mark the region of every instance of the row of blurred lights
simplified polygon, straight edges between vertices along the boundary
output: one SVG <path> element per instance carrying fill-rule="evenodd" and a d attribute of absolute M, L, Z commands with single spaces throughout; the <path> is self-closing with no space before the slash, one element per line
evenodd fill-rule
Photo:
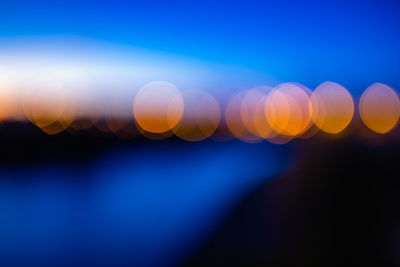
<path fill-rule="evenodd" d="M 285 143 L 297 137 L 305 138 L 310 137 L 320 130 L 332 134 L 337 134 L 344 130 L 352 121 L 356 107 L 351 95 L 342 85 L 332 82 L 324 82 L 313 91 L 299 83 L 283 83 L 275 87 L 261 86 L 233 93 L 214 95 L 202 90 L 181 91 L 173 84 L 161 81 L 145 84 L 130 101 L 129 109 L 120 109 L 122 100 L 109 101 L 107 106 L 81 106 L 77 98 L 69 97 L 62 91 L 51 93 L 33 91 L 25 94 L 22 102 L 5 95 L 0 95 L 0 120 L 28 120 L 48 134 L 56 134 L 66 130 L 73 133 L 94 128 L 104 132 L 111 132 L 122 138 L 133 138 L 141 134 L 152 139 L 161 139 L 175 136 L 188 141 L 200 141 L 210 137 L 226 140 L 236 138 L 248 142 L 255 142 L 266 140 L 276 143 Z M 375 83 L 366 89 L 362 95 L 358 104 L 359 115 L 363 123 L 372 131 L 381 134 L 387 133 L 394 129 L 400 117 L 400 101 L 396 91 L 383 83 Z M 15 114 L 19 107 L 22 111 L 22 117 Z"/>

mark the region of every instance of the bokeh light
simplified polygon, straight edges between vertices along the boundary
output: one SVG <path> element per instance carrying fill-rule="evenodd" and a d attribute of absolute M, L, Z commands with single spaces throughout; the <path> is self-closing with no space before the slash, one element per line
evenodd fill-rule
<path fill-rule="evenodd" d="M 384 134 L 388 132 L 394 128 L 399 119 L 400 115 L 400 103 L 399 98 L 397 94 L 393 89 L 386 85 L 381 83 L 374 83 L 365 90 L 361 97 L 359 104 L 359 110 L 360 116 L 365 125 L 371 130 L 377 133 Z"/>
<path fill-rule="evenodd" d="M 184 104 L 182 95 L 176 86 L 170 83 L 162 81 L 158 81 L 149 83 L 142 87 L 136 95 L 134 100 L 133 109 L 135 118 L 140 127 L 146 131 L 153 133 L 161 133 L 169 131 L 178 124 L 183 114 Z"/>
<path fill-rule="evenodd" d="M 34 88 L 27 90 L 24 96 L 23 101 L 23 109 L 26 116 L 32 123 L 41 128 L 48 126 L 54 123 L 60 119 L 64 113 L 64 111 L 66 104 L 66 98 L 64 89 L 60 85 L 56 84 L 52 84 L 51 86 L 47 87 L 46 85 L 40 89 Z"/>
<path fill-rule="evenodd" d="M 218 126 L 220 121 L 220 108 L 218 103 L 212 95 L 202 90 L 191 90 L 183 92 L 184 106 L 184 110 L 182 119 L 172 130 L 175 134 L 175 135 L 184 140 L 189 141 L 200 141 L 209 137 L 214 133 Z"/>
<path fill-rule="evenodd" d="M 42 76 L 28 84 L 25 80 L 19 83 L 0 74 L 0 121 L 28 120 L 48 134 L 57 134 L 66 130 L 73 135 L 82 132 L 101 137 L 113 134 L 124 139 L 131 139 L 140 135 L 153 140 L 160 140 L 176 136 L 187 141 L 199 141 L 209 138 L 219 141 L 227 141 L 235 138 L 244 142 L 255 143 L 265 140 L 277 144 L 284 144 L 295 138 L 310 138 L 320 130 L 332 134 L 340 133 L 352 121 L 354 113 L 354 101 L 348 90 L 339 84 L 332 82 L 324 82 L 313 91 L 301 84 L 293 82 L 281 83 L 275 87 L 259 86 L 234 92 L 230 89 L 215 89 L 212 96 L 208 90 L 180 90 L 171 83 L 163 81 L 150 82 L 139 89 L 135 95 L 135 88 L 122 94 L 97 92 L 110 86 L 89 80 L 70 83 L 52 78 L 44 79 Z M 392 130 L 396 125 L 400 117 L 400 100 L 395 90 L 381 83 L 375 83 L 366 89 L 361 97 L 359 105 L 360 118 L 369 129 L 377 133 L 384 134 Z"/>
<path fill-rule="evenodd" d="M 239 139 L 245 142 L 253 143 L 260 142 L 264 139 L 251 133 L 246 127 L 242 119 L 242 103 L 243 99 L 247 92 L 248 91 L 242 91 L 232 95 L 225 109 L 225 117 L 226 123 L 230 131 L 234 137 Z"/>
<path fill-rule="evenodd" d="M 302 87 L 292 83 L 284 83 L 279 85 L 272 91 L 268 95 L 265 104 L 265 112 L 267 119 L 272 128 L 279 133 L 288 136 L 296 136 L 301 134 L 309 127 L 311 119 L 310 110 L 309 111 L 310 100 L 308 94 L 304 91 Z"/>
<path fill-rule="evenodd" d="M 318 128 L 327 133 L 336 134 L 340 132 L 348 126 L 352 119 L 354 114 L 354 105 L 352 97 L 348 91 L 342 86 L 333 82 L 324 82 L 315 89 L 311 96 L 311 104 L 310 108 L 312 112 L 312 120 Z"/>
<path fill-rule="evenodd" d="M 266 119 L 264 111 L 264 107 L 267 93 L 272 89 L 266 86 L 258 86 L 248 91 L 244 96 L 241 103 L 241 118 L 244 125 L 247 130 L 252 134 L 258 137 L 265 139 L 275 136 L 276 132 L 271 128 Z"/>
<path fill-rule="evenodd" d="M 45 132 L 50 135 L 57 134 L 65 130 L 70 126 L 73 121 L 75 117 L 75 103 L 74 99 L 67 95 L 65 95 L 65 99 L 63 112 L 59 119 L 51 124 L 49 125 L 39 127 Z"/>

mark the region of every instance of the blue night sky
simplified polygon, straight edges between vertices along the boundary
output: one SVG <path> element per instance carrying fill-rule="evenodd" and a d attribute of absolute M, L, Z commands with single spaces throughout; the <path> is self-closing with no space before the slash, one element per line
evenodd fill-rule
<path fill-rule="evenodd" d="M 329 80 L 341 83 L 354 93 L 358 94 L 373 82 L 383 82 L 400 89 L 400 79 L 397 73 L 400 67 L 400 36 L 398 31 L 400 23 L 397 17 L 400 10 L 400 5 L 394 1 L 143 1 L 43 1 L 0 0 L 0 35 L 4 38 L 24 36 L 77 36 L 102 40 L 109 42 L 203 60 L 209 62 L 244 67 L 276 78 L 281 81 L 294 81 L 303 83 L 313 89 L 321 82 Z"/>

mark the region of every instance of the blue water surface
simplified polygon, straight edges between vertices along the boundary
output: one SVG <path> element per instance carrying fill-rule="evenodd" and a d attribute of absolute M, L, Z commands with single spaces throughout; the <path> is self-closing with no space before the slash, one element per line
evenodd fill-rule
<path fill-rule="evenodd" d="M 98 155 L 84 163 L 41 163 L 27 166 L 11 167 L 0 171 L 0 260 L 6 264 L 73 264 L 77 263 L 110 264 L 125 263 L 143 266 L 180 263 L 197 250 L 212 234 L 241 199 L 261 185 L 286 169 L 290 149 L 284 146 L 276 146 L 268 143 L 248 144 L 237 141 L 224 143 L 207 141 L 199 143 L 185 143 L 173 144 L 163 142 L 115 148 Z"/>

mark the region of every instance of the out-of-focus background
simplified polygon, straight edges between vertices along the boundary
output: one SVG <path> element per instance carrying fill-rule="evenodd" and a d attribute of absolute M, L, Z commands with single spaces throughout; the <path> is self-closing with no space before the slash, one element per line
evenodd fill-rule
<path fill-rule="evenodd" d="M 400 216 L 397 207 L 400 191 L 397 166 L 400 133 L 396 127 L 400 116 L 400 103 L 397 92 L 400 87 L 400 34 L 399 3 L 394 1 L 95 1 L 0 0 L 0 265 L 71 265 L 196 266 L 292 264 L 334 264 L 344 262 L 386 264 L 400 264 Z"/>

